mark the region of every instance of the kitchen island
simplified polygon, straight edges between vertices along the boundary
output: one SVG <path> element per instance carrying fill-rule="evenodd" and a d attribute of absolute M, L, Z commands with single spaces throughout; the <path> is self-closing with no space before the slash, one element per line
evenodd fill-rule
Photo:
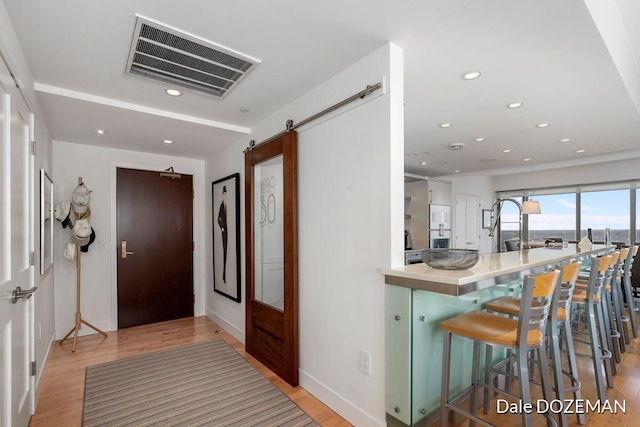
<path fill-rule="evenodd" d="M 442 334 L 439 324 L 444 320 L 466 312 L 483 309 L 485 303 L 494 299 L 514 294 L 525 274 L 535 274 L 577 259 L 588 265 L 590 257 L 610 252 L 615 246 L 595 245 L 586 248 L 572 244 L 561 248 L 540 248 L 520 251 L 481 255 L 479 261 L 474 267 L 464 270 L 442 270 L 432 268 L 423 263 L 388 269 L 380 269 L 385 278 L 386 288 L 386 409 L 388 425 L 396 426 L 428 426 L 437 418 L 440 399 L 442 356 Z M 451 392 L 455 394 L 470 385 L 472 341 L 457 338 L 453 340 L 451 355 Z"/>

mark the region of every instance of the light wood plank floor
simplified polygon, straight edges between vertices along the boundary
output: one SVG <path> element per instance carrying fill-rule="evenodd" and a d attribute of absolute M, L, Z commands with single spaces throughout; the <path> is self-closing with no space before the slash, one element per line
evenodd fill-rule
<path fill-rule="evenodd" d="M 621 354 L 621 361 L 617 366 L 617 375 L 613 376 L 614 388 L 606 388 L 606 397 L 613 407 L 615 401 L 626 405 L 626 411 L 615 414 L 609 412 L 585 414 L 587 427 L 599 427 L 613 425 L 620 427 L 640 427 L 640 338 L 630 337 L 631 342 L 626 348 L 626 352 Z M 581 389 L 582 399 L 588 400 L 594 405 L 598 400 L 595 384 L 593 364 L 590 358 L 577 357 L 579 375 L 582 385 Z M 495 396 L 490 405 L 491 412 L 487 415 L 483 414 L 481 408 L 478 412 L 479 416 L 499 426 L 521 426 L 521 419 L 519 415 L 503 414 L 496 414 L 497 403 Z M 539 415 L 534 417 L 535 427 L 547 427 L 545 417 Z M 576 415 L 568 415 L 569 427 L 580 427 Z M 587 345 L 580 343 L 576 343 L 576 351 L 583 354 L 588 353 L 589 349 Z M 533 385 L 532 394 L 533 399 L 542 399 L 541 390 Z M 568 400 L 573 398 L 572 393 L 565 396 Z M 517 383 L 510 389 L 517 392 Z M 462 425 L 467 426 L 469 422 L 465 421 Z M 455 423 L 450 423 L 451 427 Z"/>
<path fill-rule="evenodd" d="M 244 345 L 206 317 L 196 317 L 125 329 L 109 333 L 106 339 L 99 335 L 92 335 L 79 338 L 75 353 L 71 352 L 71 342 L 67 340 L 62 347 L 56 343 L 52 348 L 40 393 L 35 415 L 31 418 L 30 427 L 65 427 L 80 426 L 82 413 L 85 369 L 88 366 L 139 355 L 146 353 L 219 338 L 223 339 L 310 416 L 322 426 L 338 427 L 351 425 L 301 387 L 292 387 L 278 377 L 254 358 L 245 353 Z"/>

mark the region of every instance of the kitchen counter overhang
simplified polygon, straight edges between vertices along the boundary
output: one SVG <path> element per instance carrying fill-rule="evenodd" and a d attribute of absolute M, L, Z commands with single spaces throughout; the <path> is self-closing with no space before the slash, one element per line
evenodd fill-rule
<path fill-rule="evenodd" d="M 423 263 L 408 265 L 398 268 L 384 268 L 380 270 L 385 277 L 386 284 L 424 290 L 447 295 L 459 296 L 521 278 L 527 274 L 533 274 L 544 271 L 552 266 L 565 263 L 573 259 L 578 259 L 610 252 L 616 246 L 594 245 L 587 247 L 580 247 L 576 244 L 569 244 L 568 247 L 550 248 L 540 248 L 518 251 L 497 253 L 481 255 L 477 264 L 473 268 L 462 270 L 451 270 L 435 269 Z"/>

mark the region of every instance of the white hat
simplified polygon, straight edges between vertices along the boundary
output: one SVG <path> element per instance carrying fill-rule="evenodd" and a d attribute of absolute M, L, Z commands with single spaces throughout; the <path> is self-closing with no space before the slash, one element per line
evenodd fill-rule
<path fill-rule="evenodd" d="M 71 237 L 72 243 L 79 246 L 84 246 L 88 244 L 89 244 L 90 238 L 89 236 L 85 237 L 79 237 L 74 234 L 72 234 Z"/>
<path fill-rule="evenodd" d="M 76 245 L 72 243 L 68 243 L 66 247 L 64 248 L 63 253 L 64 257 L 68 260 L 75 263 Z"/>
<path fill-rule="evenodd" d="M 72 202 L 74 211 L 78 213 L 84 213 L 89 205 L 91 192 L 83 183 L 77 186 L 74 190 L 72 194 Z"/>
<path fill-rule="evenodd" d="M 75 222 L 75 215 L 70 215 L 71 202 L 67 200 L 59 202 L 56 206 L 54 210 L 54 215 L 56 219 L 62 223 L 63 228 L 67 227 L 72 228 Z"/>
<path fill-rule="evenodd" d="M 78 237 L 80 238 L 84 238 L 90 236 L 91 232 L 91 228 L 88 220 L 86 219 L 77 219 L 73 228 L 73 234 Z"/>

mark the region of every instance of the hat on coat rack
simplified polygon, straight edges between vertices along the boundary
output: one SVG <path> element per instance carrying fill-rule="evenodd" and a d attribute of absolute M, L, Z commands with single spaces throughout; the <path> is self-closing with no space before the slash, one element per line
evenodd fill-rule
<path fill-rule="evenodd" d="M 95 232 L 92 227 L 91 229 L 91 233 L 89 236 L 89 240 L 87 244 L 80 246 L 81 252 L 87 253 L 89 249 L 89 247 L 95 240 L 96 236 Z"/>
<path fill-rule="evenodd" d="M 84 183 L 80 183 L 74 190 L 72 194 L 72 200 L 71 200 L 74 212 L 78 213 L 82 213 L 86 212 L 89 206 L 90 201 L 91 191 L 86 187 Z"/>
<path fill-rule="evenodd" d="M 72 243 L 68 243 L 64 249 L 63 252 L 64 257 L 68 260 L 75 263 L 76 245 Z"/>
<path fill-rule="evenodd" d="M 86 219 L 77 219 L 73 228 L 73 234 L 78 237 L 82 238 L 89 237 L 91 233 L 91 227 L 88 220 Z"/>
<path fill-rule="evenodd" d="M 71 202 L 67 200 L 59 202 L 56 206 L 54 210 L 54 215 L 57 220 L 60 221 L 63 228 L 68 228 L 66 227 L 73 228 L 75 221 L 75 215 L 70 215 Z"/>

